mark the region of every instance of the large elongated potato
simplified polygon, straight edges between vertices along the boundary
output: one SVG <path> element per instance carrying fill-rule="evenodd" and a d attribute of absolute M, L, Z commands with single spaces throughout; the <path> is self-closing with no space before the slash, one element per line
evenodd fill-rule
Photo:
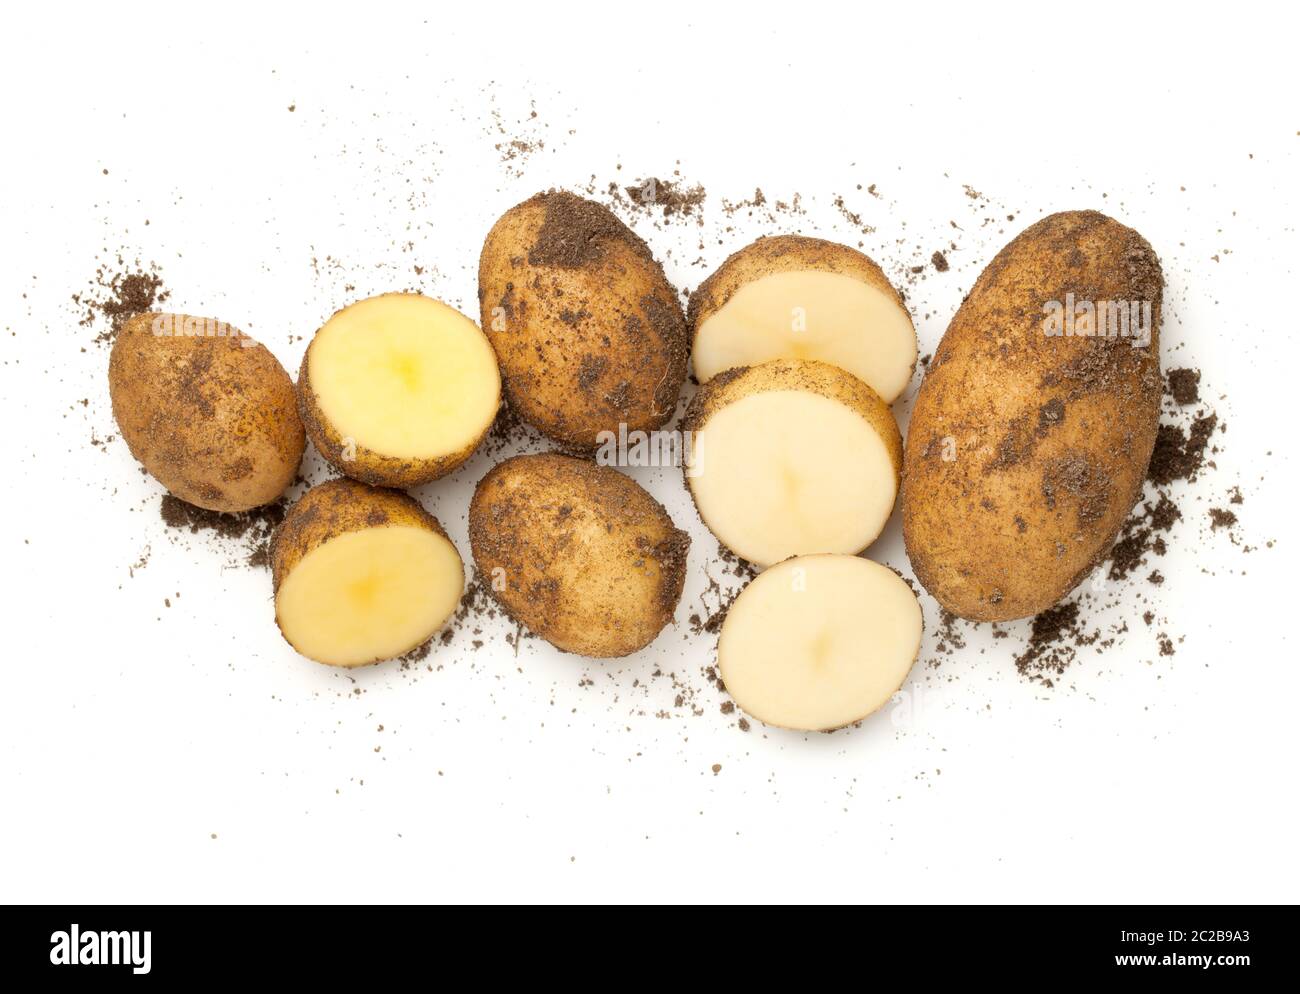
<path fill-rule="evenodd" d="M 796 235 L 764 236 L 729 257 L 692 295 L 687 317 L 693 338 L 692 359 L 696 377 L 702 384 L 728 368 L 753 365 L 779 358 L 818 360 L 839 366 L 871 386 L 887 404 L 896 400 L 909 383 L 917 361 L 916 334 L 900 295 L 877 264 L 865 254 L 842 244 Z"/>
<path fill-rule="evenodd" d="M 239 512 L 269 503 L 280 497 L 295 477 L 305 446 L 304 430 L 298 414 L 292 379 L 269 350 L 224 322 L 178 314 L 148 313 L 131 318 L 118 333 L 110 356 L 109 383 L 113 413 L 131 453 L 169 492 L 189 503 L 218 512 Z"/>
<path fill-rule="evenodd" d="M 476 567 L 498 601 L 513 618 L 562 650 L 593 657 L 624 656 L 645 646 L 671 621 L 683 587 L 690 537 L 675 528 L 665 509 L 639 485 L 617 470 L 575 457 L 550 453 L 512 457 L 497 465 L 478 484 L 470 506 L 470 539 Z"/>
<path fill-rule="evenodd" d="M 276 620 L 287 642 L 308 658 L 331 665 L 355 666 L 395 657 L 419 646 L 438 630 L 455 609 L 464 590 L 464 571 L 461 557 L 436 520 L 416 500 L 398 491 L 374 488 L 349 479 L 335 479 L 311 488 L 289 511 L 273 538 L 271 557 Z"/>
<path fill-rule="evenodd" d="M 1157 254 L 1137 232 L 1096 211 L 1058 213 L 1035 223 L 1005 247 L 982 273 L 942 339 L 919 392 L 906 442 L 903 490 L 903 537 L 918 579 L 950 612 L 974 620 L 1008 620 L 1036 614 L 1062 599 L 1104 557 L 1139 495 L 1156 436 L 1161 390 L 1158 344 L 1163 279 Z"/>
<path fill-rule="evenodd" d="M 483 247 L 479 269 L 481 323 L 499 357 L 507 400 L 515 414 L 569 450 L 591 452 L 599 445 L 598 433 L 658 429 L 672 416 L 686 374 L 687 344 L 684 317 L 676 294 L 645 243 L 605 207 L 566 192 L 541 193 L 505 213 L 492 228 Z"/>

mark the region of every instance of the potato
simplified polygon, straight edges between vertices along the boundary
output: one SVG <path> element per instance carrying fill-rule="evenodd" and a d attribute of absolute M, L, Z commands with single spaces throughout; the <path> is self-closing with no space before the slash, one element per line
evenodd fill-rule
<path fill-rule="evenodd" d="M 903 443 L 893 415 L 878 395 L 861 380 L 828 363 L 795 359 L 780 359 L 755 366 L 728 370 L 714 377 L 696 393 L 684 421 L 690 447 L 684 475 L 702 520 L 726 547 L 757 566 L 768 566 L 790 556 L 817 553 L 858 553 L 875 541 L 890 516 L 898 492 Z"/>
<path fill-rule="evenodd" d="M 1004 248 L 983 272 L 943 336 L 920 389 L 907 435 L 902 506 L 905 543 L 918 579 L 951 613 L 973 620 L 1002 621 L 1033 615 L 1055 604 L 1088 575 L 1108 551 L 1139 495 L 1156 436 L 1161 393 L 1158 341 L 1163 282 L 1159 259 L 1137 232 L 1096 211 L 1057 213 L 1031 226 Z M 1123 325 L 1107 302 L 1119 303 L 1129 322 Z"/>
<path fill-rule="evenodd" d="M 465 589 L 463 561 L 437 521 L 413 498 L 397 491 L 374 488 L 349 479 L 335 479 L 311 488 L 288 512 L 272 541 L 271 558 L 276 620 L 285 639 L 301 654 L 320 663 L 349 667 L 400 656 L 427 641 L 454 612 Z"/>
<path fill-rule="evenodd" d="M 728 692 L 742 709 L 767 724 L 808 731 L 831 730 L 861 720 L 882 707 L 902 685 L 919 652 L 923 627 L 921 608 L 911 588 L 893 570 L 861 557 L 842 555 L 815 555 L 791 558 L 757 575 L 733 602 L 722 625 L 718 649 L 719 673 Z"/>
<path fill-rule="evenodd" d="M 479 482 L 470 505 L 470 542 L 478 572 L 506 613 L 560 649 L 589 657 L 612 657 L 630 654 L 649 644 L 671 620 L 683 588 L 690 537 L 675 528 L 665 509 L 633 480 L 614 469 L 566 455 L 549 453 L 511 457 L 495 467 Z"/>
<path fill-rule="evenodd" d="M 500 405 L 500 383 L 496 357 L 489 342 L 473 321 L 448 305 L 418 294 L 390 293 L 359 301 L 335 313 L 315 335 L 304 356 L 298 382 L 300 409 L 307 433 L 323 456 L 343 474 L 371 485 L 410 488 L 452 473 L 469 458 L 491 426 Z"/>
<path fill-rule="evenodd" d="M 649 431 L 661 427 L 673 414 L 686 373 L 687 343 L 683 314 L 676 294 L 644 242 L 605 207 L 565 192 L 541 193 L 505 213 L 488 234 L 480 259 L 479 292 L 482 325 L 499 356 L 508 404 L 518 416 L 570 451 L 589 453 L 597 449 L 602 431 Z"/>
<path fill-rule="evenodd" d="M 691 296 L 687 319 L 693 339 L 692 360 L 696 377 L 702 384 L 728 368 L 753 365 L 777 358 L 798 358 L 825 361 L 843 368 L 871 386 L 888 405 L 901 395 L 910 381 L 917 361 L 916 334 L 902 298 L 873 260 L 849 246 L 802 236 L 787 235 L 761 238 L 732 255 Z"/>
<path fill-rule="evenodd" d="M 304 430 L 298 415 L 292 380 L 270 351 L 224 322 L 178 314 L 147 313 L 130 318 L 117 334 L 110 357 L 109 384 L 113 413 L 131 454 L 173 495 L 191 504 L 218 512 L 241 512 L 279 499 L 294 478 L 305 448 Z"/>

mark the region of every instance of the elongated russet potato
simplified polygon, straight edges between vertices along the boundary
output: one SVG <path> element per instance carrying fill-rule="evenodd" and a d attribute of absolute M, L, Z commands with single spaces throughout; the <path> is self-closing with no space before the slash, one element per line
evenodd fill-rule
<path fill-rule="evenodd" d="M 875 541 L 890 516 L 898 492 L 903 442 L 891 411 L 869 386 L 840 368 L 826 363 L 795 359 L 779 359 L 755 366 L 726 370 L 698 390 L 683 422 L 689 438 L 688 486 L 703 521 L 728 549 L 758 566 L 767 566 L 791 556 L 818 553 L 858 553 Z"/>
<path fill-rule="evenodd" d="M 563 191 L 539 194 L 506 212 L 492 228 L 483 246 L 479 272 L 480 321 L 499 357 L 508 403 L 517 416 L 569 450 L 590 453 L 600 444 L 600 432 L 657 430 L 673 415 L 686 374 L 687 339 L 680 301 L 644 242 L 604 206 Z"/>
<path fill-rule="evenodd" d="M 753 365 L 779 358 L 819 360 L 839 366 L 865 382 L 889 405 L 905 391 L 917 362 L 916 334 L 900 294 L 873 260 L 857 250 L 841 244 L 797 235 L 766 236 L 733 254 L 692 294 L 687 318 L 693 340 L 692 361 L 696 378 L 703 384 L 728 368 Z"/>
<path fill-rule="evenodd" d="M 323 456 L 343 474 L 371 485 L 410 488 L 452 473 L 469 458 L 491 426 L 500 405 L 500 382 L 495 355 L 485 335 L 469 318 L 444 303 L 418 294 L 389 293 L 359 301 L 335 313 L 315 335 L 302 360 L 298 385 L 300 408 L 307 433 Z"/>
<path fill-rule="evenodd" d="M 683 588 L 690 537 L 675 528 L 665 508 L 633 480 L 614 469 L 587 460 L 554 453 L 517 456 L 498 464 L 479 482 L 470 505 L 470 540 L 475 563 L 481 578 L 509 615 L 560 649 L 589 657 L 621 657 L 648 645 L 671 620 Z"/>
<path fill-rule="evenodd" d="M 179 314 L 147 313 L 130 318 L 117 334 L 109 361 L 109 385 L 114 417 L 133 456 L 173 495 L 191 504 L 218 512 L 240 512 L 273 502 L 283 494 L 296 475 L 305 447 L 304 430 L 297 411 L 292 381 L 277 359 L 264 347 L 225 322 Z"/>
<path fill-rule="evenodd" d="M 318 662 L 346 667 L 366 664 L 400 656 L 427 641 L 453 613 L 464 591 L 463 561 L 437 521 L 416 500 L 398 491 L 375 488 L 350 479 L 336 479 L 313 487 L 291 508 L 273 538 L 271 556 L 276 619 L 284 638 L 300 653 Z"/>
<path fill-rule="evenodd" d="M 919 391 L 907 438 L 902 505 L 905 544 L 917 577 L 945 608 L 967 619 L 999 621 L 1031 616 L 1055 604 L 1081 582 L 1106 554 L 1140 493 L 1156 436 L 1161 393 L 1158 337 L 1164 277 L 1155 251 L 1137 232 L 1094 210 L 1053 214 L 1028 228 L 1001 251 L 980 276 L 943 337 Z"/>
<path fill-rule="evenodd" d="M 832 730 L 862 719 L 884 706 L 903 683 L 919 652 L 923 627 L 921 608 L 911 588 L 891 569 L 861 557 L 842 555 L 816 555 L 791 558 L 764 571 L 748 584 L 732 604 L 722 625 L 718 650 L 719 671 L 725 687 L 742 709 L 767 724 L 808 731 Z"/>

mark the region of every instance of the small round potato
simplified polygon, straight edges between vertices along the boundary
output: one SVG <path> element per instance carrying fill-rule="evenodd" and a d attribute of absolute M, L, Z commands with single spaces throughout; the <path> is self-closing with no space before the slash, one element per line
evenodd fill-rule
<path fill-rule="evenodd" d="M 298 414 L 293 382 L 270 351 L 222 321 L 174 314 L 148 313 L 134 316 L 118 333 L 109 359 L 109 384 L 113 413 L 132 455 L 178 499 L 217 512 L 240 512 L 272 502 L 281 496 L 295 477 L 305 446 L 304 430 Z"/>
<path fill-rule="evenodd" d="M 470 506 L 470 541 L 478 573 L 508 614 L 560 649 L 590 657 L 621 657 L 645 647 L 671 620 L 683 588 L 690 537 L 675 528 L 666 510 L 638 484 L 615 469 L 570 456 L 550 453 L 512 457 L 493 468 L 478 484 Z"/>
<path fill-rule="evenodd" d="M 312 488 L 291 508 L 273 538 L 271 556 L 276 621 L 286 641 L 304 656 L 329 665 L 356 666 L 396 657 L 425 643 L 454 612 L 464 590 L 464 562 L 438 522 L 415 499 L 398 491 L 376 488 L 348 479 L 335 479 Z"/>
<path fill-rule="evenodd" d="M 483 247 L 479 269 L 481 325 L 499 356 L 507 400 L 515 414 L 570 451 L 590 453 L 599 446 L 602 432 L 657 430 L 673 415 L 686 374 L 687 340 L 684 318 L 677 295 L 644 242 L 605 207 L 567 192 L 541 193 L 505 213 L 492 228 Z"/>

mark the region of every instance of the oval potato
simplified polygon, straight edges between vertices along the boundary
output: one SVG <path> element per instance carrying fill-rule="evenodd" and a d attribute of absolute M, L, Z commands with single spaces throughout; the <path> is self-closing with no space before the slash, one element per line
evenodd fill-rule
<path fill-rule="evenodd" d="M 482 248 L 479 273 L 481 324 L 500 360 L 505 396 L 517 416 L 569 450 L 590 453 L 599 445 L 599 433 L 658 429 L 673 415 L 686 374 L 687 342 L 684 318 L 678 297 L 644 242 L 604 206 L 566 192 L 540 193 L 506 212 L 491 229 Z"/>
<path fill-rule="evenodd" d="M 587 460 L 555 453 L 516 456 L 497 465 L 479 482 L 470 505 L 470 542 L 477 571 L 508 614 L 558 648 L 588 657 L 625 656 L 646 646 L 671 621 L 683 587 L 690 539 L 675 527 L 666 510 L 638 484 L 617 470 Z"/>
<path fill-rule="evenodd" d="M 1003 621 L 1034 615 L 1057 603 L 1105 557 L 1141 492 L 1156 435 L 1161 393 L 1158 341 L 1163 279 L 1156 252 L 1137 232 L 1094 210 L 1053 214 L 1028 228 L 1001 251 L 981 275 L 942 338 L 919 391 L 906 440 L 902 497 L 904 540 L 917 578 L 945 609 L 970 620 Z M 1124 305 L 1129 335 L 1118 321 L 1086 320 L 1086 303 L 1104 316 L 1110 302 Z M 1066 308 L 1083 313 L 1069 325 Z"/>
<path fill-rule="evenodd" d="M 240 512 L 269 503 L 280 497 L 295 477 L 306 444 L 292 380 L 276 358 L 264 347 L 223 322 L 177 314 L 147 313 L 133 316 L 118 333 L 109 360 L 109 386 L 114 416 L 132 455 L 176 497 L 200 507 L 219 512 Z"/>

